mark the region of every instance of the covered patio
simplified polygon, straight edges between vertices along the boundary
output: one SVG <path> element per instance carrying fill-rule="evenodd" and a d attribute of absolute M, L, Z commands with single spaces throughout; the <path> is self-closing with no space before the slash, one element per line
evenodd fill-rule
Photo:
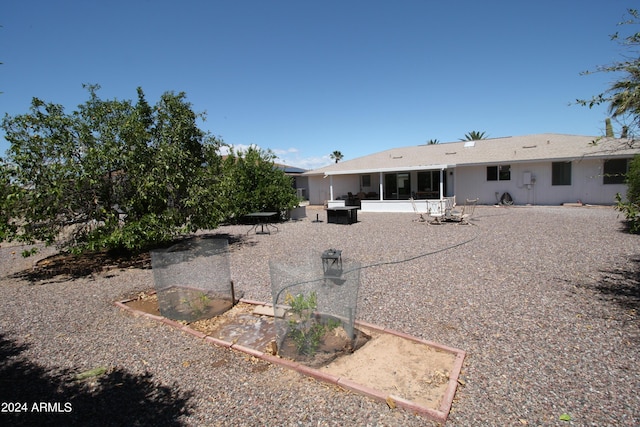
<path fill-rule="evenodd" d="M 362 212 L 408 212 L 433 210 L 437 206 L 444 206 L 448 203 L 455 203 L 454 184 L 454 169 L 452 165 L 441 164 L 415 167 L 399 168 L 384 168 L 357 170 L 333 171 L 325 171 L 324 178 L 328 178 L 329 198 L 326 202 L 327 207 L 358 206 Z"/>

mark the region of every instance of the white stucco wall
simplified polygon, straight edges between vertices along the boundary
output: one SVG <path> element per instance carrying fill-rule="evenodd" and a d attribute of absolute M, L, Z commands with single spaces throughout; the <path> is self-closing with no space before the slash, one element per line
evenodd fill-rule
<path fill-rule="evenodd" d="M 616 192 L 625 196 L 627 187 L 625 184 L 603 184 L 602 170 L 604 161 L 600 159 L 574 160 L 572 164 L 572 176 L 571 185 L 563 186 L 552 186 L 552 162 L 524 163 L 511 163 L 511 179 L 507 181 L 486 181 L 486 165 L 479 166 L 457 167 L 448 170 L 447 173 L 453 171 L 453 175 L 448 175 L 448 188 L 447 195 L 455 195 L 458 204 L 463 204 L 465 199 L 479 198 L 479 204 L 494 204 L 503 193 L 508 192 L 514 200 L 515 204 L 556 205 L 580 201 L 587 204 L 614 205 Z M 309 176 L 310 204 L 322 204 L 329 199 L 329 177 Z M 351 191 L 355 196 L 360 188 L 360 175 L 333 175 L 334 198 L 340 197 Z M 536 180 L 531 186 L 524 185 L 523 178 L 527 171 Z M 371 174 L 373 191 L 378 192 L 378 174 Z M 393 211 L 406 207 L 406 202 L 388 207 Z M 416 173 L 412 173 L 412 189 L 417 181 Z"/>
<path fill-rule="evenodd" d="M 516 204 L 557 205 L 564 203 L 574 203 L 579 201 L 589 204 L 601 204 L 610 205 L 615 203 L 615 195 L 619 192 L 624 195 L 626 191 L 626 184 L 603 184 L 602 170 L 603 160 L 580 160 L 572 162 L 572 170 L 571 185 L 552 186 L 552 162 L 528 163 L 511 163 L 511 181 L 486 181 L 486 166 L 458 167 L 455 171 L 455 192 L 458 203 L 462 203 L 467 198 L 474 198 L 479 197 L 481 204 L 497 203 L 496 192 L 499 198 L 503 193 L 508 192 Z M 530 186 L 524 185 L 523 178 L 526 172 L 530 173 L 535 182 Z"/>
<path fill-rule="evenodd" d="M 321 176 L 309 176 L 308 183 L 309 193 L 308 191 L 308 196 L 310 204 L 315 205 L 322 205 L 326 201 L 330 199 L 330 188 L 329 178 L 324 178 Z"/>

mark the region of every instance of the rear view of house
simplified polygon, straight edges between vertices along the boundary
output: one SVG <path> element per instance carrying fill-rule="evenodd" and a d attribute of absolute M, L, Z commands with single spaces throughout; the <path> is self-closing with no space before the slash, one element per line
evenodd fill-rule
<path fill-rule="evenodd" d="M 628 139 L 622 139 L 556 134 L 533 135 L 393 148 L 385 151 L 331 165 L 304 173 L 309 179 L 308 197 L 312 204 L 343 200 L 347 204 L 357 202 L 363 211 L 393 212 L 414 210 L 409 199 L 424 200 L 454 197 L 458 200 L 479 198 L 481 204 L 493 204 L 498 202 L 504 194 L 510 195 L 515 205 L 553 205 L 580 202 L 590 204 L 613 205 L 617 193 L 626 194 L 625 176 L 630 161 L 640 150 L 630 145 Z"/>

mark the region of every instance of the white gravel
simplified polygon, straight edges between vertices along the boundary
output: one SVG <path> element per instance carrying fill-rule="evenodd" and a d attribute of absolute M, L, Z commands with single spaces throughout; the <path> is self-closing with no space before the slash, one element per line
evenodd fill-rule
<path fill-rule="evenodd" d="M 448 224 L 435 226 L 416 222 L 413 214 L 359 213 L 357 225 L 314 223 L 317 211 L 326 222 L 324 211 L 309 209 L 306 220 L 278 224 L 279 231 L 270 235 L 246 235 L 249 226 L 225 226 L 207 233 L 230 237 L 232 279 L 248 299 L 270 301 L 269 260 L 290 259 L 331 248 L 343 249 L 343 256 L 363 263 L 357 318 L 467 351 L 461 381 L 447 426 L 557 425 L 572 426 L 640 425 L 639 307 L 640 236 L 626 234 L 617 212 L 609 207 L 507 207 L 479 206 L 470 226 Z M 112 302 L 154 286 L 150 268 L 113 269 L 77 279 L 61 277 L 31 283 L 15 274 L 32 265 L 33 259 L 22 260 L 19 247 L 3 245 L 0 249 L 0 402 L 72 402 L 72 413 L 15 415 L 0 412 L 0 420 L 16 425 L 49 420 L 51 425 L 332 426 L 420 426 L 433 424 L 423 418 L 322 383 L 225 349 L 215 347 L 166 326 L 121 312 Z M 98 367 L 108 367 L 108 373 L 98 379 L 72 382 L 72 375 Z M 38 257 L 53 253 L 53 249 L 45 249 Z M 559 420 L 564 413 L 570 421 Z"/>

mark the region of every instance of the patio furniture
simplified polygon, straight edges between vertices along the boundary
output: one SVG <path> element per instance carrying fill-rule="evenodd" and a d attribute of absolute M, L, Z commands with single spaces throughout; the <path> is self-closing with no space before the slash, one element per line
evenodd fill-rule
<path fill-rule="evenodd" d="M 455 196 L 451 196 L 449 197 L 445 197 L 443 198 L 444 204 L 444 212 L 446 218 L 454 209 L 456 205 L 455 200 Z"/>
<path fill-rule="evenodd" d="M 465 203 L 461 210 L 452 210 L 446 218 L 446 220 L 460 223 L 461 224 L 471 224 L 467 221 L 470 219 L 474 212 L 479 199 L 478 198 L 474 199 L 466 199 Z"/>
<path fill-rule="evenodd" d="M 433 219 L 429 222 L 432 224 L 441 224 L 442 219 L 445 214 L 445 200 L 427 200 L 427 208 L 428 208 L 427 212 L 430 218 Z"/>
<path fill-rule="evenodd" d="M 413 207 L 414 213 L 419 217 L 413 220 L 415 222 L 426 222 L 426 218 L 423 216 L 428 214 L 428 212 L 423 213 L 425 214 L 419 212 L 414 199 L 412 198 L 408 199 L 411 201 Z"/>
<path fill-rule="evenodd" d="M 271 227 L 278 231 L 278 227 L 271 223 L 271 220 L 279 214 L 276 212 L 253 212 L 244 216 L 254 223 L 254 224 L 250 230 L 247 233 L 248 235 L 251 231 L 255 231 L 255 234 L 271 234 L 269 227 Z M 260 231 L 258 231 L 258 227 L 260 227 Z"/>
<path fill-rule="evenodd" d="M 345 202 L 345 206 L 360 206 L 360 200 L 355 196 L 354 196 L 352 192 L 348 192 L 347 198 Z"/>
<path fill-rule="evenodd" d="M 327 213 L 327 222 L 337 224 L 351 224 L 357 222 L 357 213 L 358 207 L 348 206 L 344 206 L 342 207 L 330 207 L 326 209 Z"/>

